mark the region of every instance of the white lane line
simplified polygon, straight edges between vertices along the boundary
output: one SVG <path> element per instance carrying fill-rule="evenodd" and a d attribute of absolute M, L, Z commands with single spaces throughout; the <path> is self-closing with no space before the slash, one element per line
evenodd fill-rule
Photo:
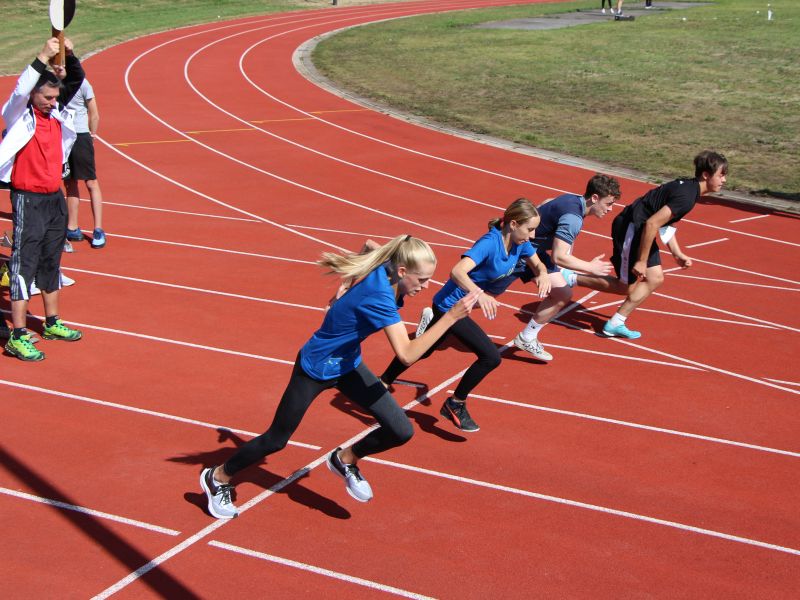
<path fill-rule="evenodd" d="M 800 556 L 800 550 L 752 539 L 676 522 L 611 508 L 529 491 L 474 479 L 371 457 L 366 457 L 361 460 L 413 472 L 503 492 L 506 492 L 549 502 L 588 510 L 667 527 L 766 549 Z"/>
<path fill-rule="evenodd" d="M 116 515 L 68 503 L 2 487 L 0 487 L 0 493 L 9 496 L 46 505 L 64 510 L 68 510 L 132 526 L 167 535 L 174 536 L 180 535 L 179 531 Z"/>
<path fill-rule="evenodd" d="M 341 581 L 358 585 L 378 591 L 390 593 L 398 596 L 420 600 L 432 600 L 430 597 L 358 577 L 300 562 L 221 542 L 212 539 L 208 545 L 254 558 L 271 562 L 328 577 Z"/>
<path fill-rule="evenodd" d="M 731 229 L 700 222 L 684 218 L 682 221 L 686 223 L 691 223 L 695 225 L 706 227 L 726 232 L 745 236 L 795 247 L 800 247 L 800 243 L 796 243 L 774 238 L 767 237 L 762 235 L 748 233 L 740 230 Z"/>
<path fill-rule="evenodd" d="M 781 380 L 768 378 L 764 377 L 765 380 L 773 382 L 787 385 L 796 386 L 800 387 L 800 382 L 797 382 Z"/>
<path fill-rule="evenodd" d="M 187 539 L 155 558 L 109 587 L 94 597 L 93 600 L 103 600 L 131 584 L 147 573 L 181 552 L 207 537 L 231 520 L 218 519 Z M 328 452 L 294 472 L 290 476 L 257 495 L 239 507 L 240 515 L 256 506 L 296 480 L 326 461 Z M 467 369 L 463 369 L 431 390 L 419 400 L 429 397 L 449 385 L 465 373 Z M 341 447 L 350 446 L 379 426 L 377 422 L 339 445 Z M 419 401 L 415 400 L 404 406 L 403 411 L 418 405 Z"/>
<path fill-rule="evenodd" d="M 360 232 L 334 229 L 325 228 L 313 226 L 309 226 L 294 224 L 287 224 L 288 227 L 299 229 L 312 229 L 316 231 L 321 231 L 341 234 L 359 237 L 360 238 L 369 238 L 391 240 L 394 236 L 387 236 L 372 234 L 368 234 Z M 460 249 L 469 249 L 471 246 L 436 243 L 428 241 L 429 245 L 433 246 Z"/>
<path fill-rule="evenodd" d="M 263 298 L 204 288 L 200 288 L 158 281 L 94 271 L 86 269 L 72 268 L 64 270 L 93 275 L 126 281 L 164 287 L 225 297 L 262 303 L 271 304 L 320 312 L 324 312 L 325 308 Z M 97 329 L 104 329 L 100 327 L 94 327 Z M 88 327 L 93 327 L 91 325 L 84 325 Z"/>
<path fill-rule="evenodd" d="M 227 431 L 251 437 L 256 437 L 261 434 L 248 431 L 171 414 L 97 399 L 84 396 L 16 382 L 0 379 L 0 384 L 19 389 L 23 389 L 35 392 L 101 406 L 155 417 L 210 429 Z M 322 448 L 318 446 L 289 440 L 289 445 L 318 451 Z"/>
<path fill-rule="evenodd" d="M 773 326 L 756 323 L 750 323 L 739 320 L 733 320 L 699 316 L 652 309 L 650 309 L 639 307 L 637 311 L 647 312 L 684 318 L 703 320 L 722 323 L 732 324 L 738 326 L 744 326 L 771 329 L 775 330 L 779 328 Z"/>
<path fill-rule="evenodd" d="M 697 243 L 686 246 L 686 248 L 695 248 L 699 247 L 718 243 L 726 241 L 729 241 L 729 238 L 721 238 L 704 242 Z"/>
<path fill-rule="evenodd" d="M 684 299 L 658 292 L 654 292 L 653 295 L 688 304 L 717 312 L 745 319 L 772 326 L 777 328 L 800 333 L 800 329 L 781 324 L 734 312 L 692 301 Z"/>
<path fill-rule="evenodd" d="M 559 409 L 475 394 L 470 394 L 470 398 L 474 398 L 528 409 L 601 422 L 676 436 L 690 438 L 713 443 L 734 446 L 746 449 L 800 458 L 800 452 L 796 452 L 731 440 L 654 426 L 647 425 L 621 420 L 597 416 L 589 414 Z"/>
<path fill-rule="evenodd" d="M 280 256 L 251 252 L 241 251 L 219 247 L 171 241 L 159 239 L 134 236 L 115 233 L 112 234 L 106 233 L 107 237 L 116 238 L 181 247 L 224 253 L 245 256 L 288 262 L 312 265 L 317 266 L 316 261 L 298 259 Z"/>
<path fill-rule="evenodd" d="M 610 342 L 621 344 L 642 350 L 649 353 L 669 358 L 680 362 L 724 375 L 795 394 L 800 394 L 798 391 L 769 382 L 764 380 L 725 369 L 652 348 L 620 338 L 607 338 Z M 555 321 L 568 328 L 592 335 L 598 335 L 592 328 L 582 328 L 563 321 Z M 500 303 L 505 306 L 509 306 L 520 312 L 527 312 L 518 307 Z M 764 321 L 760 321 L 781 328 L 792 328 Z M 513 343 L 509 342 L 506 346 L 501 349 L 501 353 Z M 744 317 L 740 315 L 734 315 L 759 321 L 752 317 Z M 680 301 L 680 299 L 665 296 L 665 297 Z M 712 309 L 722 312 L 727 312 L 720 309 Z M 696 304 L 705 308 L 712 308 L 702 305 Z M 691 304 L 695 304 L 688 301 L 683 301 Z M 656 292 L 655 295 L 663 295 Z M 613 304 L 622 302 L 618 301 Z"/>
<path fill-rule="evenodd" d="M 184 63 L 184 79 L 195 94 L 216 110 L 256 131 L 260 132 L 286 144 L 335 162 L 407 185 L 467 202 L 500 210 L 502 207 L 426 185 L 385 172 L 370 168 L 318 150 L 277 134 L 254 124 L 253 121 L 244 119 L 226 110 L 203 94 L 194 84 L 189 75 L 189 69 L 192 62 L 198 55 L 215 45 L 233 38 L 258 31 L 264 27 L 237 33 L 214 40 L 196 50 Z M 283 35 L 292 31 L 275 34 L 255 43 L 240 56 L 239 67 L 243 73 L 243 62 L 252 49 Z M 344 20 L 351 21 L 352 17 Z M 306 26 L 298 29 L 304 29 L 309 26 Z M 306 118 L 311 120 L 311 116 Z"/>
<path fill-rule="evenodd" d="M 671 273 L 669 276 L 674 277 L 692 279 L 742 286 L 756 287 L 780 291 L 800 292 L 800 287 L 794 288 L 761 284 L 743 282 L 737 281 L 718 279 L 709 277 L 689 275 L 682 273 Z"/>
<path fill-rule="evenodd" d="M 132 89 L 131 82 L 131 73 L 138 61 L 153 52 L 181 38 L 177 38 L 163 43 L 142 53 L 131 62 L 126 69 L 124 77 L 126 88 L 131 99 L 146 113 L 153 119 L 180 136 L 193 141 L 196 145 L 232 162 L 286 184 L 336 202 L 408 224 L 437 233 L 465 241 L 472 242 L 468 238 L 444 231 L 435 227 L 380 210 L 374 207 L 347 199 L 301 183 L 248 163 L 189 136 L 159 117 L 145 106 Z M 309 237 L 302 233 L 271 221 L 269 223 L 303 237 Z M 312 27 L 315 25 L 307 25 L 293 30 L 287 30 L 278 35 L 285 35 L 292 32 Z M 267 220 L 236 208 L 230 205 L 224 204 L 230 208 L 259 219 Z"/>
<path fill-rule="evenodd" d="M 659 366 L 664 366 L 701 371 L 705 371 L 705 369 L 691 365 L 669 362 L 661 360 L 648 359 L 644 358 L 599 351 L 555 344 L 547 344 L 545 347 L 578 352 L 586 353 L 594 355 L 626 360 L 655 364 Z"/>
<path fill-rule="evenodd" d="M 758 219 L 762 219 L 771 216 L 770 214 L 762 214 L 764 215 L 759 215 L 743 218 L 732 220 L 728 222 L 730 223 L 739 223 Z"/>
<path fill-rule="evenodd" d="M 762 271 L 753 271 L 732 266 L 692 257 L 693 263 L 705 264 L 721 268 L 749 274 L 758 277 L 779 281 L 796 285 L 800 285 L 800 281 L 780 277 L 767 274 Z"/>
<path fill-rule="evenodd" d="M 147 206 L 108 201 L 103 198 L 103 206 L 115 206 L 140 210 L 161 212 L 166 213 L 215 219 L 237 221 L 253 223 L 261 223 L 261 221 L 255 219 L 238 217 L 225 216 L 194 212 L 152 207 Z M 89 199 L 80 198 L 80 202 L 90 203 Z"/>
<path fill-rule="evenodd" d="M 166 338 L 135 332 L 111 328 L 70 320 L 69 323 L 83 329 L 88 329 L 132 337 L 140 339 L 154 341 L 218 353 L 263 361 L 289 365 L 294 365 L 293 361 L 275 358 L 266 356 L 199 344 L 177 340 L 173 338 Z M 40 315 L 29 314 L 28 317 L 44 321 L 44 317 Z M 2 312 L 7 314 L 11 311 L 2 310 Z"/>

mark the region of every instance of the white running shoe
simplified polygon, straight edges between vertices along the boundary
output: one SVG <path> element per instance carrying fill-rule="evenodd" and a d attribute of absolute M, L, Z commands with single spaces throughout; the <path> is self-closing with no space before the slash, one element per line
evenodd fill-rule
<path fill-rule="evenodd" d="M 434 315 L 432 309 L 429 307 L 425 307 L 422 312 L 418 326 L 416 332 L 416 338 L 419 338 L 425 331 L 432 320 Z"/>
<path fill-rule="evenodd" d="M 550 361 L 554 358 L 550 353 L 546 351 L 541 343 L 536 339 L 529 341 L 523 339 L 520 332 L 513 341 L 514 345 L 518 348 L 528 352 L 538 359 L 544 361 Z"/>
<path fill-rule="evenodd" d="M 60 274 L 61 280 L 61 286 L 63 287 L 67 287 L 71 286 L 75 284 L 75 280 L 69 277 L 62 273 Z"/>
<path fill-rule="evenodd" d="M 331 472 L 339 476 L 345 481 L 346 489 L 349 495 L 360 502 L 367 502 L 372 499 L 373 495 L 370 484 L 364 478 L 355 464 L 348 464 L 344 463 L 339 459 L 338 453 L 342 448 L 338 448 L 328 455 L 327 464 Z"/>
<path fill-rule="evenodd" d="M 208 510 L 211 515 L 219 519 L 230 519 L 238 516 L 238 511 L 232 500 L 231 495 L 234 486 L 227 484 L 220 485 L 214 481 L 213 474 L 215 467 L 211 467 L 203 470 L 200 475 L 200 484 L 208 499 Z"/>

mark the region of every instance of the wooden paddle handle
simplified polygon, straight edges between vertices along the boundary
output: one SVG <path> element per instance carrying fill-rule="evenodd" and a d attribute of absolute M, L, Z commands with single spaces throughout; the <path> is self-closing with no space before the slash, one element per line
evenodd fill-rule
<path fill-rule="evenodd" d="M 65 63 L 65 53 L 64 36 L 64 32 L 52 28 L 52 36 L 58 38 L 59 42 L 59 53 L 57 57 L 54 61 L 54 63 L 62 67 Z"/>

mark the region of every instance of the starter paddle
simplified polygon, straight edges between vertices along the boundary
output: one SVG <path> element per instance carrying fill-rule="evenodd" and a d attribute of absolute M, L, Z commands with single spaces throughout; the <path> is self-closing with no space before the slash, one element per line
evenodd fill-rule
<path fill-rule="evenodd" d="M 65 62 L 64 30 L 69 24 L 74 16 L 76 5 L 76 0 L 50 0 L 49 13 L 52 29 L 52 33 L 53 37 L 57 37 L 59 41 L 59 54 L 55 64 L 63 66 Z"/>

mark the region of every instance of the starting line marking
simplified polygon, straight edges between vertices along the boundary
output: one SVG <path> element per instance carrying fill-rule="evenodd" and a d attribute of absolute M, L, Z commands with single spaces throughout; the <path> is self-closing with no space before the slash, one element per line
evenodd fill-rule
<path fill-rule="evenodd" d="M 686 248 L 695 248 L 703 246 L 709 245 L 726 241 L 729 241 L 729 238 L 725 237 L 726 238 L 721 238 L 714 240 L 687 245 Z"/>
<path fill-rule="evenodd" d="M 75 505 L 14 490 L 9 489 L 4 487 L 0 487 L 0 493 L 17 498 L 44 504 L 53 507 L 77 512 L 91 516 L 105 519 L 124 524 L 172 536 L 176 536 L 181 535 L 179 531 L 166 528 L 136 520 Z"/>
<path fill-rule="evenodd" d="M 762 215 L 758 215 L 750 217 L 742 218 L 729 221 L 729 223 L 739 223 L 753 220 L 765 218 L 771 215 L 767 214 L 764 214 Z"/>
<path fill-rule="evenodd" d="M 386 592 L 400 596 L 420 600 L 433 600 L 428 596 L 422 595 L 384 584 L 334 571 L 304 563 L 217 541 L 212 539 L 208 545 L 247 556 L 310 572 L 342 581 L 366 587 L 375 590 Z"/>

